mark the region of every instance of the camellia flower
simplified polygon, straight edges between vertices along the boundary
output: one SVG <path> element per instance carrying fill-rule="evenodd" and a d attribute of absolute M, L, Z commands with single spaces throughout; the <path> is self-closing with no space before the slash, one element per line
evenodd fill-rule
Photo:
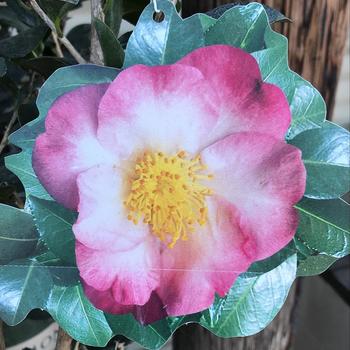
<path fill-rule="evenodd" d="M 33 167 L 41 182 L 54 199 L 79 213 L 78 219 L 73 228 L 76 241 L 76 258 L 86 295 L 97 308 L 113 314 L 133 313 L 141 322 L 147 323 L 166 317 L 198 312 L 210 306 L 216 293 L 221 297 L 226 294 L 239 274 L 247 270 L 252 262 L 268 257 L 281 249 L 292 239 L 298 224 L 297 214 L 293 206 L 304 194 L 306 176 L 299 149 L 285 143 L 284 138 L 291 121 L 291 114 L 285 95 L 278 87 L 263 82 L 258 65 L 252 56 L 239 49 L 221 45 L 199 48 L 173 65 L 151 67 L 136 65 L 121 72 L 111 84 L 89 85 L 78 88 L 58 98 L 49 110 L 46 120 L 46 130 L 36 141 L 33 157 Z"/>

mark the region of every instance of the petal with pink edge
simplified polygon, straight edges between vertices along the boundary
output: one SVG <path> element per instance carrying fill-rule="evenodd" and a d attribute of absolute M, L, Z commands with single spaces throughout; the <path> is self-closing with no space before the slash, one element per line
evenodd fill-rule
<path fill-rule="evenodd" d="M 149 299 L 151 294 L 157 287 L 159 283 L 159 273 L 158 269 L 159 263 L 159 252 L 152 236 L 147 239 L 147 240 L 126 251 L 103 250 L 94 250 L 87 247 L 77 241 L 76 246 L 76 258 L 80 276 L 84 282 L 98 291 L 106 291 L 110 289 L 114 299 L 117 304 L 126 305 L 145 305 Z"/>
<path fill-rule="evenodd" d="M 111 314 L 115 314 L 119 315 L 132 313 L 139 322 L 144 325 L 150 324 L 159 320 L 164 319 L 167 315 L 162 303 L 160 299 L 156 293 L 152 292 L 150 298 L 146 304 L 141 306 L 135 305 L 125 305 L 117 304 L 110 289 L 104 292 L 96 290 L 90 286 L 83 282 L 84 291 L 87 296 L 94 306 L 99 309 L 107 313 Z"/>
<path fill-rule="evenodd" d="M 109 162 L 111 157 L 107 151 L 101 146 L 96 137 L 98 105 L 109 84 L 100 84 L 98 85 L 90 85 L 78 88 L 59 97 L 50 108 L 45 121 L 45 125 L 46 131 L 37 138 L 33 152 L 33 167 L 40 181 L 52 197 L 60 203 L 71 209 L 76 209 L 78 202 L 78 191 L 76 183 L 76 179 L 79 173 L 97 164 L 104 162 Z"/>
<path fill-rule="evenodd" d="M 132 153 L 146 150 L 160 150 L 170 153 L 175 153 L 182 148 L 191 153 L 197 151 L 207 144 L 207 135 L 216 123 L 217 117 L 215 101 L 212 97 L 215 93 L 206 82 L 198 69 L 181 65 L 160 66 L 152 67 L 138 65 L 127 69 L 119 74 L 109 87 L 100 103 L 98 116 L 99 120 L 98 136 L 102 144 L 111 149 L 117 154 L 122 154 L 125 159 L 129 158 Z"/>
<path fill-rule="evenodd" d="M 220 112 L 220 117 L 216 126 L 209 137 L 213 141 L 217 140 L 234 132 L 251 131 L 266 133 L 283 140 L 291 121 L 291 114 L 287 99 L 281 89 L 274 85 L 263 82 L 259 67 L 254 57 L 239 48 L 223 45 L 214 45 L 198 49 L 181 59 L 178 64 L 194 67 L 200 70 L 212 88 L 216 91 L 217 107 Z"/>
<path fill-rule="evenodd" d="M 127 219 L 128 214 L 123 204 L 124 192 L 124 179 L 122 170 L 111 165 L 100 165 L 92 168 L 79 175 L 77 181 L 80 201 L 78 207 L 79 215 L 77 221 L 73 226 L 73 231 L 77 240 L 88 247 L 94 249 L 120 251 L 127 251 L 143 241 L 149 233 L 148 226 L 142 224 L 136 225 Z"/>
<path fill-rule="evenodd" d="M 209 220 L 208 224 L 190 235 L 188 241 L 178 241 L 173 249 L 165 249 L 161 256 L 162 268 L 161 281 L 157 291 L 165 306 L 167 313 L 171 316 L 176 316 L 198 312 L 210 306 L 214 300 L 215 293 L 224 296 L 228 291 L 239 274 L 245 272 L 255 257 L 255 241 L 241 229 L 239 225 L 240 219 L 239 214 L 235 207 L 224 199 L 216 196 L 208 200 L 208 212 Z"/>
<path fill-rule="evenodd" d="M 306 177 L 305 168 L 301 159 L 301 154 L 300 150 L 268 135 L 256 133 L 237 133 L 229 136 L 205 149 L 201 154 L 203 160 L 215 177 L 208 184 L 217 194 L 222 196 L 235 205 L 240 212 L 240 225 L 245 232 L 249 232 L 256 239 L 257 259 L 263 259 L 272 255 L 286 245 L 294 236 L 298 223 L 297 211 L 292 207 L 304 196 Z"/>

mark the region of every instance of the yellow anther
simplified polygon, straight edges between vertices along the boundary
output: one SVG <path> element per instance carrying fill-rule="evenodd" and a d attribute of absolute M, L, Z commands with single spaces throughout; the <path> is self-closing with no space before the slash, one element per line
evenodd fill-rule
<path fill-rule="evenodd" d="M 195 232 L 195 225 L 205 225 L 207 221 L 206 197 L 213 193 L 210 189 L 201 183 L 201 179 L 210 179 L 213 175 L 204 173 L 206 166 L 201 164 L 199 155 L 192 159 L 188 159 L 186 151 L 182 150 L 175 155 L 171 156 L 165 155 L 161 152 L 151 153 L 144 152 L 143 157 L 138 157 L 135 166 L 135 171 L 131 179 L 129 194 L 123 203 L 128 211 L 128 219 L 137 225 L 140 220 L 145 224 L 149 225 L 152 233 L 172 249 L 178 240 L 188 240 L 188 234 Z"/>

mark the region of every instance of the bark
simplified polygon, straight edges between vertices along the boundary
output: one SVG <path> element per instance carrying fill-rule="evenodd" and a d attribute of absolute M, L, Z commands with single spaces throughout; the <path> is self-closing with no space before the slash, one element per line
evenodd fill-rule
<path fill-rule="evenodd" d="M 93 63 L 102 65 L 104 64 L 102 51 L 97 34 L 97 33 L 93 24 L 93 19 L 96 18 L 101 19 L 99 20 L 104 21 L 104 16 L 102 8 L 102 0 L 91 0 L 91 20 L 92 18 L 91 24 L 92 22 L 91 31 L 91 35 L 90 58 L 90 62 Z"/>
<path fill-rule="evenodd" d="M 334 106 L 336 88 L 338 82 L 341 65 L 344 55 L 347 33 L 349 25 L 349 12 L 350 2 L 347 0 L 261 0 L 260 2 L 270 6 L 280 11 L 292 20 L 292 23 L 287 22 L 275 25 L 275 29 L 288 37 L 289 41 L 289 59 L 290 67 L 309 81 L 320 91 L 326 102 L 328 110 L 328 116 L 330 120 Z M 210 9 L 225 3 L 235 2 L 232 0 L 192 0 L 183 2 L 183 14 L 186 17 L 196 12 L 205 12 Z M 244 4 L 248 1 L 240 1 Z"/>

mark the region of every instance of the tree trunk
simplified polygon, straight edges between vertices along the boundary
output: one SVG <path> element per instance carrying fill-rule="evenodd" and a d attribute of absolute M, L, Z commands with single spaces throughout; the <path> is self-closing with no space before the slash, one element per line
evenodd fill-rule
<path fill-rule="evenodd" d="M 345 0 L 256 0 L 278 10 L 293 21 L 276 24 L 274 29 L 287 36 L 289 40 L 289 62 L 291 68 L 313 84 L 322 94 L 327 104 L 329 120 L 334 107 L 335 94 L 345 47 L 349 22 L 349 12 L 350 2 Z M 184 18 L 196 12 L 205 12 L 214 7 L 227 3 L 234 2 L 233 0 L 185 0 L 183 3 L 183 10 Z M 249 1 L 239 1 L 246 4 Z"/>
<path fill-rule="evenodd" d="M 330 119 L 334 106 L 335 94 L 345 47 L 349 20 L 348 16 L 349 0 L 261 0 L 260 2 L 278 10 L 292 20 L 292 22 L 278 23 L 274 25 L 274 29 L 287 36 L 289 40 L 289 59 L 290 67 L 312 83 L 321 93 L 325 99 L 328 109 L 328 118 Z M 244 338 L 220 339 L 198 325 L 190 325 L 182 328 L 174 334 L 174 350 L 286 350 L 290 348 L 293 340 L 293 313 L 297 296 L 295 286 L 290 292 L 286 303 L 276 318 L 265 330 L 254 336 Z M 231 0 L 184 0 L 183 5 L 183 16 L 187 17 L 197 12 L 205 12 L 213 8 L 226 3 L 235 2 Z M 249 1 L 241 1 L 242 4 Z"/>

